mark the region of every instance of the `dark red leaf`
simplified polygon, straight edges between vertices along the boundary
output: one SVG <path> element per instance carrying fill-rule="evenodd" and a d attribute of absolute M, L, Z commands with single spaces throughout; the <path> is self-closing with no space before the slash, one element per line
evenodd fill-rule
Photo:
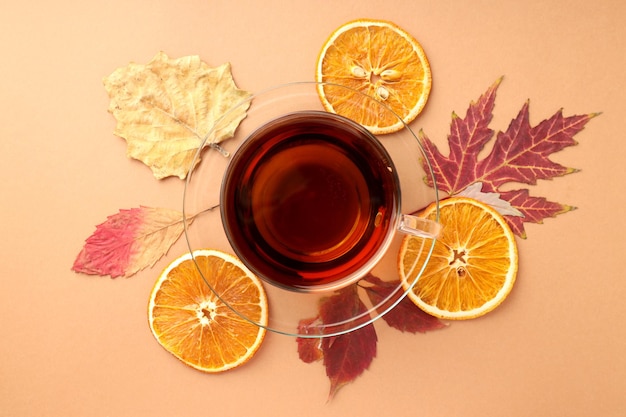
<path fill-rule="evenodd" d="M 404 297 L 401 301 L 385 314 L 381 317 L 389 326 L 404 332 L 415 333 L 419 332 L 424 333 L 428 331 L 440 329 L 447 326 L 437 318 L 426 313 L 420 309 L 408 298 Z M 365 279 L 370 285 L 363 285 L 369 298 L 373 305 L 378 305 L 382 303 L 385 309 L 398 299 L 401 294 L 391 295 L 400 285 L 400 281 L 384 281 L 370 273 Z M 382 302 L 389 299 L 389 301 Z"/>
<path fill-rule="evenodd" d="M 296 340 L 298 347 L 299 358 L 306 363 L 310 363 L 318 361 L 323 358 L 323 352 L 321 348 L 321 339 L 318 337 L 298 337 Z M 298 333 L 304 335 L 319 335 L 318 327 L 314 324 L 319 320 L 318 316 L 314 318 L 304 319 L 299 322 Z"/>
<path fill-rule="evenodd" d="M 363 373 L 368 368 L 376 354 L 377 336 L 373 325 L 369 324 L 360 328 L 338 336 L 328 336 L 320 339 L 299 337 L 297 340 L 300 359 L 307 363 L 311 363 L 322 358 L 330 384 L 329 401 L 341 387 L 351 382 Z M 358 296 L 356 284 L 338 291 L 321 301 L 319 311 L 319 317 L 301 320 L 298 329 L 300 334 L 319 334 L 323 332 L 323 325 L 346 321 L 350 322 L 353 317 L 367 315 L 368 309 Z M 339 331 L 339 328 L 332 328 L 333 332 Z"/>
<path fill-rule="evenodd" d="M 368 368 L 376 355 L 377 343 L 377 337 L 373 324 L 368 324 L 366 326 L 345 334 L 322 339 L 322 348 L 324 352 L 324 364 L 326 368 L 326 373 L 330 380 L 331 384 L 329 395 L 329 400 L 332 399 L 339 389 L 346 384 L 351 382 L 363 373 Z"/>

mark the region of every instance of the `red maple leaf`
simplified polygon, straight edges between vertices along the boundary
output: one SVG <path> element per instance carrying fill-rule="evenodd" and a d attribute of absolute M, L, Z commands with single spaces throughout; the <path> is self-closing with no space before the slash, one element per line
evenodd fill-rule
<path fill-rule="evenodd" d="M 437 187 L 442 191 L 450 195 L 458 194 L 472 184 L 481 183 L 483 193 L 499 193 L 501 198 L 507 201 L 524 216 L 520 217 L 507 215 L 506 217 L 513 231 L 521 237 L 526 237 L 523 222 L 541 223 L 544 218 L 554 216 L 571 210 L 575 207 L 549 201 L 540 197 L 531 197 L 526 189 L 502 192 L 501 186 L 510 183 L 536 184 L 539 179 L 550 179 L 578 171 L 561 165 L 549 159 L 551 154 L 578 143 L 572 138 L 582 130 L 588 121 L 599 113 L 564 117 L 561 110 L 533 127 L 529 120 L 529 102 L 525 103 L 516 118 L 512 120 L 506 131 L 497 133 L 492 149 L 488 155 L 479 161 L 478 156 L 482 149 L 492 140 L 494 133 L 489 127 L 495 102 L 496 92 L 502 80 L 498 79 L 477 101 L 471 103 L 464 118 L 459 117 L 453 113 L 448 141 L 450 152 L 448 156 L 443 155 L 432 141 L 421 131 L 420 136 L 426 155 L 434 170 Z M 432 180 L 426 180 L 432 186 Z"/>

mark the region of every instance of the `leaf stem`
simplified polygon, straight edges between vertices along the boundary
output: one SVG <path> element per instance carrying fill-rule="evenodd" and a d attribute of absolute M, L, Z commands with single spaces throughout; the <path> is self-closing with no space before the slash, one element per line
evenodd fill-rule
<path fill-rule="evenodd" d="M 214 210 L 220 206 L 220 204 L 219 203 L 204 209 L 200 211 L 195 214 L 189 216 L 188 219 L 194 220 L 193 219 L 200 215 Z"/>
<path fill-rule="evenodd" d="M 230 154 L 226 149 L 222 148 L 219 144 L 215 143 L 210 143 L 209 146 L 210 148 L 215 150 L 217 151 L 223 156 L 227 158 L 231 155 Z"/>

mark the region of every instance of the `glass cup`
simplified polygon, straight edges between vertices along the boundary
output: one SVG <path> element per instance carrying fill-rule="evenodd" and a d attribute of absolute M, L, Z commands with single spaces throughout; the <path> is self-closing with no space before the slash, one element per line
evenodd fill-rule
<path fill-rule="evenodd" d="M 401 212 L 401 193 L 397 169 L 385 147 L 366 129 L 348 118 L 324 111 L 297 111 L 273 119 L 249 135 L 233 155 L 227 167 L 222 184 L 220 202 L 222 222 L 230 244 L 243 263 L 264 281 L 287 290 L 310 292 L 320 292 L 341 288 L 360 279 L 374 267 L 386 252 L 397 230 L 431 237 L 436 234 L 437 224 L 413 216 L 409 222 Z"/>
<path fill-rule="evenodd" d="M 317 93 L 325 84 L 303 82 L 288 84 L 268 89 L 235 106 L 215 123 L 212 133 L 231 122 L 231 115 L 248 109 L 233 138 L 218 144 L 211 142 L 212 132 L 208 134 L 197 154 L 187 178 L 183 208 L 185 215 L 185 234 L 190 250 L 212 247 L 235 253 L 250 270 L 266 283 L 270 312 L 269 330 L 300 336 L 298 325 L 301 319 L 315 316 L 321 300 L 350 285 L 359 284 L 361 279 L 387 261 L 386 269 L 393 272 L 376 272 L 393 283 L 395 290 L 379 304 L 334 323 L 323 323 L 311 334 L 327 336 L 345 333 L 370 323 L 391 309 L 404 297 L 406 290 L 400 285 L 395 265 L 398 249 L 393 247 L 407 233 L 425 237 L 434 243 L 440 224 L 411 214 L 437 200 L 437 190 L 427 186 L 423 179 L 433 175 L 418 140 L 408 126 L 395 133 L 377 136 L 355 121 L 324 109 Z M 364 111 L 371 111 L 372 117 L 399 118 L 383 103 L 346 87 L 332 86 L 335 92 L 345 89 L 347 97 L 358 97 Z M 423 247 L 430 257 L 432 245 Z M 193 225 L 190 214 L 204 213 L 193 217 Z"/>

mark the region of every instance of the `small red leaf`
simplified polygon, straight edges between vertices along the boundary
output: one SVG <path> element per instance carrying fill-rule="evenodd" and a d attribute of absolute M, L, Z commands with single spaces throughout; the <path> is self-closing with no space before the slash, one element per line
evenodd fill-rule
<path fill-rule="evenodd" d="M 369 366 L 376 354 L 377 336 L 373 325 L 369 324 L 361 328 L 339 336 L 322 338 L 322 347 L 327 375 L 331 382 L 329 399 L 332 399 L 338 390 L 347 383 L 351 382 L 364 372 Z M 365 313 L 369 310 L 359 298 L 356 284 L 338 291 L 332 296 L 323 301 L 320 307 L 320 317 L 323 323 L 337 323 Z"/>
<path fill-rule="evenodd" d="M 324 364 L 326 368 L 326 373 L 330 380 L 331 384 L 329 395 L 329 400 L 333 398 L 340 388 L 356 379 L 359 376 L 368 368 L 376 355 L 377 337 L 374 327 L 371 323 L 361 328 L 339 336 L 335 336 L 322 339 L 322 348 L 324 352 Z"/>
<path fill-rule="evenodd" d="M 87 239 L 83 248 L 75 260 L 71 270 L 78 272 L 94 275 L 109 275 L 113 278 L 121 276 L 128 277 L 147 267 L 151 267 L 164 255 L 180 236 L 184 229 L 182 212 L 174 210 L 141 206 L 136 208 L 121 210 L 117 214 L 109 216 L 106 221 L 96 227 L 96 231 Z"/>
<path fill-rule="evenodd" d="M 321 338 L 317 337 L 298 337 L 296 340 L 298 347 L 299 358 L 306 363 L 310 363 L 318 361 L 323 358 L 323 353 L 321 345 Z M 313 325 L 320 319 L 316 317 L 314 318 L 304 319 L 299 322 L 298 330 L 298 334 L 309 335 L 313 334 L 318 335 L 320 334 L 319 327 Z"/>
<path fill-rule="evenodd" d="M 359 298 L 356 285 L 351 285 L 335 292 L 333 295 L 322 300 L 320 304 L 320 316 L 322 323 L 326 324 L 343 322 L 367 311 L 366 307 L 362 303 Z"/>
<path fill-rule="evenodd" d="M 338 336 L 328 336 L 320 339 L 299 337 L 297 340 L 300 359 L 307 363 L 315 362 L 321 358 L 326 369 L 326 373 L 331 383 L 329 395 L 330 401 L 341 387 L 351 382 L 363 373 L 370 365 L 376 354 L 377 336 L 373 325 L 369 324 L 360 328 Z M 320 334 L 324 325 L 337 323 L 345 321 L 350 322 L 353 317 L 367 315 L 368 309 L 359 297 L 356 285 L 352 285 L 335 292 L 332 296 L 322 299 L 319 308 L 319 317 L 301 320 L 298 327 L 299 334 Z M 333 331 L 341 330 L 334 327 Z"/>
<path fill-rule="evenodd" d="M 430 315 L 421 310 L 405 296 L 401 301 L 385 314 L 381 317 L 389 326 L 404 332 L 415 333 L 419 332 L 424 333 L 428 331 L 440 329 L 447 326 L 437 318 Z M 369 298 L 373 305 L 378 305 L 390 297 L 390 300 L 383 305 L 389 305 L 400 297 L 391 294 L 401 285 L 399 281 L 388 282 L 369 274 L 365 279 L 370 285 L 367 286 L 363 285 Z M 383 311 L 378 312 L 383 314 Z"/>

